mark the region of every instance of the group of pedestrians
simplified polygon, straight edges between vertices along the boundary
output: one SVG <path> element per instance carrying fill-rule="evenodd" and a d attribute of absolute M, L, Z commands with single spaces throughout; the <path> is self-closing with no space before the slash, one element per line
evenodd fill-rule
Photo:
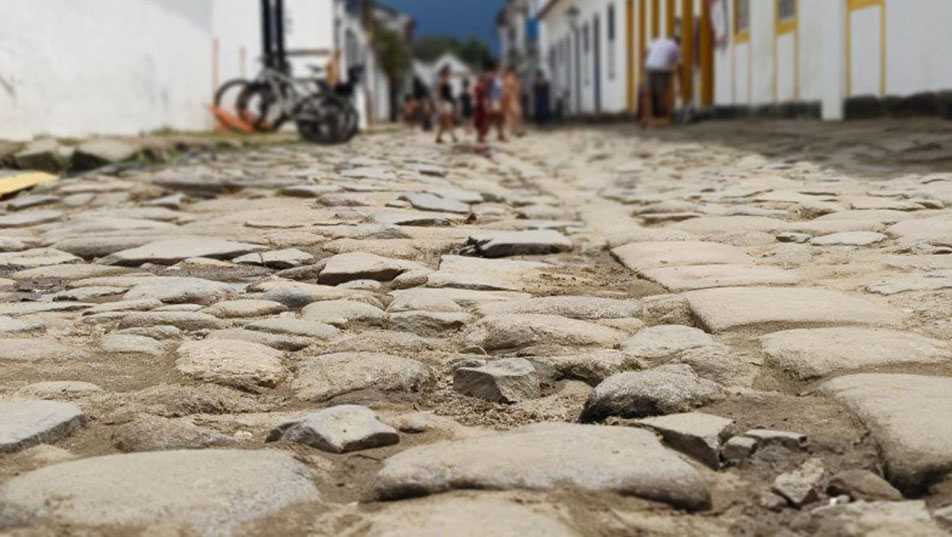
<path fill-rule="evenodd" d="M 509 67 L 501 71 L 496 63 L 490 62 L 476 81 L 464 80 L 458 95 L 454 90 L 450 66 L 444 66 L 440 71 L 429 95 L 410 95 L 405 98 L 403 114 L 406 122 L 410 124 L 420 124 L 428 131 L 432 121 L 429 116 L 436 115 L 436 143 L 444 143 L 444 136 L 448 134 L 454 142 L 458 142 L 456 127 L 461 124 L 465 131 L 476 133 L 477 143 L 484 144 L 493 130 L 499 141 L 505 141 L 508 135 L 521 138 L 525 133 L 523 119 L 524 115 L 523 94 L 518 76 L 514 68 Z M 549 97 L 548 83 L 540 72 L 533 89 L 535 96 L 535 117 L 541 121 L 548 118 Z"/>

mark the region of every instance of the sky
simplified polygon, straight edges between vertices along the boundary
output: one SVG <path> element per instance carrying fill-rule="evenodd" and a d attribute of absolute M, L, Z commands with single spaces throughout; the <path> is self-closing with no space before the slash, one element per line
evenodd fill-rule
<path fill-rule="evenodd" d="M 493 51 L 498 53 L 498 42 L 495 31 L 495 17 L 504 4 L 506 0 L 380 0 L 381 3 L 410 14 L 417 20 L 417 36 L 430 35 L 451 35 L 462 38 L 476 36 L 488 44 Z"/>

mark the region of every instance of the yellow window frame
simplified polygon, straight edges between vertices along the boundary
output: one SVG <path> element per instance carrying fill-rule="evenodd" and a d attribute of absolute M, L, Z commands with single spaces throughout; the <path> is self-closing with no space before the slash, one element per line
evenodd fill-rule
<path fill-rule="evenodd" d="M 738 23 L 739 3 L 743 0 L 733 0 L 733 19 L 732 23 L 733 29 L 733 41 L 736 43 L 746 43 L 750 41 L 750 0 L 748 0 L 748 15 L 747 28 L 743 30 L 738 30 Z"/>
<path fill-rule="evenodd" d="M 788 18 L 782 19 L 780 17 L 780 5 L 782 0 L 775 0 L 775 8 L 774 12 L 775 16 L 775 31 L 776 35 L 780 35 L 796 31 L 799 14 L 799 2 L 794 0 L 794 14 Z"/>
<path fill-rule="evenodd" d="M 775 30 L 774 37 L 774 82 L 773 86 L 774 100 L 778 101 L 778 67 L 779 61 L 777 41 L 780 36 L 793 32 L 794 46 L 794 98 L 799 100 L 799 37 L 797 33 L 799 13 L 799 0 L 794 0 L 794 12 L 792 16 L 784 19 L 780 19 L 780 6 L 781 0 L 775 0 L 774 5 Z"/>

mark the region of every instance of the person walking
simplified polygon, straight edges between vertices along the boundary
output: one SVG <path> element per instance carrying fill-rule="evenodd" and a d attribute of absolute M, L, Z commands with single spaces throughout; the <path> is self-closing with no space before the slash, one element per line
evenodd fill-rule
<path fill-rule="evenodd" d="M 404 97 L 402 110 L 403 114 L 403 119 L 407 126 L 412 127 L 418 123 L 420 108 L 419 102 L 412 94 L 408 94 Z"/>
<path fill-rule="evenodd" d="M 437 104 L 437 110 L 439 124 L 437 130 L 436 143 L 443 144 L 443 134 L 448 131 L 454 143 L 458 141 L 455 132 L 456 103 L 454 98 L 452 85 L 450 81 L 451 69 L 448 65 L 442 67 L 435 85 L 435 100 Z"/>
<path fill-rule="evenodd" d="M 547 125 L 551 120 L 551 96 L 550 85 L 543 71 L 538 69 L 533 86 L 533 94 L 534 116 L 536 123 L 541 126 Z"/>
<path fill-rule="evenodd" d="M 669 92 L 672 90 L 674 75 L 681 62 L 680 40 L 677 36 L 673 38 L 660 38 L 653 41 L 648 46 L 645 57 L 646 85 L 646 90 L 650 99 L 650 114 L 642 116 L 654 119 L 660 119 L 669 125 L 673 112 L 673 101 L 669 107 Z"/>
<path fill-rule="evenodd" d="M 497 63 L 490 61 L 487 67 L 487 87 L 488 109 L 487 113 L 490 126 L 496 126 L 498 141 L 505 141 L 504 126 L 505 121 L 503 103 L 503 83 L 497 71 Z"/>
<path fill-rule="evenodd" d="M 460 119 L 465 129 L 468 133 L 473 119 L 473 89 L 469 79 L 463 80 L 461 91 L 458 95 Z"/>
<path fill-rule="evenodd" d="M 514 68 L 510 66 L 506 70 L 503 76 L 502 83 L 502 111 L 504 118 L 505 125 L 513 136 L 523 136 L 522 121 L 522 106 L 520 100 L 520 84 Z"/>
<path fill-rule="evenodd" d="M 477 144 L 485 144 L 487 135 L 490 129 L 489 94 L 489 89 L 492 83 L 491 76 L 488 70 L 478 78 L 473 90 L 473 124 L 475 128 L 477 136 Z"/>

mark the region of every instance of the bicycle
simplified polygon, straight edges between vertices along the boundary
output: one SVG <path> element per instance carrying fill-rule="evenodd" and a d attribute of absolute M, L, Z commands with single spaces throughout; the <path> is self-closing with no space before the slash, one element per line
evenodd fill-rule
<path fill-rule="evenodd" d="M 358 112 L 351 102 L 354 89 L 354 82 L 361 72 L 356 68 L 351 70 L 351 82 L 331 88 L 316 75 L 319 69 L 315 69 L 315 78 L 292 78 L 287 67 L 277 68 L 266 64 L 254 80 L 234 79 L 223 84 L 216 93 L 215 104 L 217 108 L 235 110 L 240 119 L 259 131 L 274 132 L 290 120 L 294 120 L 299 132 L 306 141 L 324 144 L 333 144 L 347 142 L 355 136 L 359 129 Z"/>

